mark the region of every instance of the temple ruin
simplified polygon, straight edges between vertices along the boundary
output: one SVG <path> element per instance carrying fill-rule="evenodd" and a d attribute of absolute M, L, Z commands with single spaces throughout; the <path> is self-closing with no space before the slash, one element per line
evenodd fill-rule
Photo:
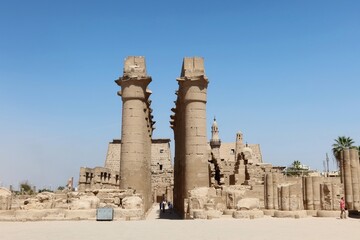
<path fill-rule="evenodd" d="M 328 217 L 339 216 L 339 199 L 344 195 L 347 209 L 358 212 L 360 207 L 360 166 L 358 149 L 344 149 L 340 154 L 341 177 L 311 176 L 289 176 L 284 173 L 284 167 L 273 166 L 269 163 L 264 162 L 259 144 L 247 144 L 241 131 L 236 133 L 234 142 L 227 143 L 221 141 L 218 121 L 214 118 L 211 128 L 211 139 L 207 138 L 206 112 L 208 79 L 205 73 L 204 60 L 200 57 L 187 57 L 183 59 L 180 77 L 176 79 L 178 83 L 177 97 L 170 118 L 170 126 L 174 131 L 175 154 L 173 167 L 170 146 L 170 138 L 152 139 L 152 134 L 155 128 L 152 114 L 149 85 L 152 80 L 146 71 L 145 57 L 133 57 L 125 58 L 123 75 L 115 81 L 121 89 L 118 93 L 122 100 L 122 116 L 121 139 L 115 139 L 109 143 L 104 166 L 92 168 L 84 167 L 80 168 L 78 191 L 69 189 L 56 193 L 40 193 L 35 196 L 15 196 L 7 189 L 0 189 L 0 220 L 28 219 L 25 211 L 29 211 L 36 220 L 57 219 L 95 219 L 95 209 L 105 207 L 114 209 L 116 219 L 135 220 L 144 219 L 148 211 L 153 205 L 165 200 L 173 203 L 176 211 L 182 218 L 193 219 L 207 219 L 218 218 L 224 215 L 231 215 L 235 218 L 257 218 L 266 215 L 277 217 L 292 217 L 296 218 L 309 216 Z M 36 210 L 45 210 L 41 214 Z"/>

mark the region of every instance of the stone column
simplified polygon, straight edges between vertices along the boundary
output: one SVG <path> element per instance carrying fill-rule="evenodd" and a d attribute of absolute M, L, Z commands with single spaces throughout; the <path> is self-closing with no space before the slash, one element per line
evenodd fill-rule
<path fill-rule="evenodd" d="M 333 196 L 332 183 L 326 182 L 320 184 L 321 202 L 321 210 L 333 210 Z"/>
<path fill-rule="evenodd" d="M 208 81 L 204 71 L 203 59 L 195 57 L 196 58 L 184 58 L 183 67 L 183 75 L 177 79 L 179 83 L 180 89 L 183 95 L 184 121 L 184 126 L 183 131 L 185 137 L 184 146 L 184 182 L 185 196 L 188 197 L 188 191 L 196 187 L 209 187 L 208 156 L 207 152 L 206 119 L 206 97 Z"/>
<path fill-rule="evenodd" d="M 321 177 L 312 177 L 313 191 L 313 198 L 314 210 L 321 210 L 321 204 L 320 197 L 321 199 L 320 192 L 320 183 Z"/>
<path fill-rule="evenodd" d="M 274 209 L 279 209 L 279 200 L 278 185 L 279 179 L 278 181 L 279 175 L 277 173 L 273 173 L 272 180 L 273 178 L 273 199 Z"/>
<path fill-rule="evenodd" d="M 151 77 L 147 76 L 144 57 L 128 57 L 125 61 L 123 77 L 119 78 L 116 82 L 122 88 L 118 94 L 122 97 L 123 104 L 122 111 L 122 126 L 121 139 L 122 143 L 121 150 L 120 173 L 120 188 L 125 189 L 130 188 L 134 189 L 143 196 L 145 212 L 151 205 L 151 170 L 150 166 L 151 148 L 151 130 L 152 124 L 148 123 L 152 121 L 149 116 L 148 102 L 148 98 L 151 92 L 147 90 L 147 86 L 151 81 Z"/>
<path fill-rule="evenodd" d="M 301 208 L 299 203 L 300 201 L 300 188 L 299 184 L 293 184 L 289 186 L 289 210 L 292 211 L 300 210 Z"/>
<path fill-rule="evenodd" d="M 309 210 L 314 210 L 313 194 L 313 190 L 312 177 L 306 177 L 305 180 L 306 197 L 305 201 L 306 205 L 306 209 Z"/>
<path fill-rule="evenodd" d="M 346 207 L 350 209 L 353 209 L 353 195 L 352 182 L 350 157 L 350 153 L 349 149 L 345 149 L 340 153 L 341 159 L 342 163 L 343 161 L 344 167 L 344 173 L 343 171 L 344 179 L 344 193 L 345 197 Z"/>
<path fill-rule="evenodd" d="M 283 185 L 285 186 L 281 186 L 281 210 L 285 211 L 289 211 L 290 209 L 290 200 L 289 185 Z"/>
<path fill-rule="evenodd" d="M 353 203 L 353 210 L 360 210 L 360 199 L 359 180 L 359 175 L 358 177 L 359 169 L 359 159 L 358 150 L 356 149 L 349 149 L 350 159 L 351 176 L 352 180 Z"/>
<path fill-rule="evenodd" d="M 274 196 L 273 179 L 273 175 L 270 171 L 270 173 L 267 173 L 266 176 L 265 180 L 266 182 L 266 201 L 266 209 L 274 209 Z"/>
<path fill-rule="evenodd" d="M 171 123 L 174 129 L 175 141 L 175 157 L 174 186 L 174 192 L 177 199 L 173 199 L 177 205 L 173 206 L 181 213 L 185 213 L 184 205 L 184 201 L 188 196 L 188 191 L 196 187 L 209 187 L 209 182 L 208 159 L 206 130 L 206 97 L 208 81 L 204 69 L 204 63 L 202 58 L 195 57 L 193 58 L 184 58 L 181 75 L 177 80 L 180 88 L 177 92 L 176 109 L 174 109 L 175 114 Z"/>

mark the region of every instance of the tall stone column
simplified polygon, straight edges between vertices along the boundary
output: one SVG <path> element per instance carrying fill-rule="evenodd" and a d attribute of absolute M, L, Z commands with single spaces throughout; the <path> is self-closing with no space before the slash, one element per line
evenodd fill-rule
<path fill-rule="evenodd" d="M 344 190 L 345 200 L 347 208 L 352 209 L 353 209 L 353 196 L 352 181 L 351 170 L 350 157 L 350 153 L 349 149 L 345 149 L 341 152 L 340 153 L 342 163 L 343 161 L 344 167 L 344 173 L 343 171 L 344 178 Z"/>
<path fill-rule="evenodd" d="M 278 188 L 279 176 L 277 173 L 273 173 L 272 180 L 273 178 L 273 199 L 274 209 L 279 209 L 279 198 L 280 200 Z"/>
<path fill-rule="evenodd" d="M 181 91 L 183 91 L 184 116 L 184 129 L 185 141 L 184 152 L 185 154 L 184 159 L 185 167 L 184 171 L 185 175 L 184 183 L 185 191 L 185 196 L 188 197 L 188 191 L 193 189 L 196 187 L 209 187 L 208 157 L 207 150 L 206 108 L 208 79 L 205 75 L 203 58 L 185 58 L 183 65 L 183 76 L 177 79 L 179 83 Z"/>
<path fill-rule="evenodd" d="M 306 177 L 305 180 L 305 184 L 306 194 L 305 196 L 306 210 L 314 210 L 313 194 L 313 190 L 312 177 Z"/>
<path fill-rule="evenodd" d="M 359 179 L 359 159 L 358 150 L 356 149 L 349 149 L 350 160 L 350 164 L 352 181 L 353 202 L 353 210 L 360 210 L 360 198 Z"/>
<path fill-rule="evenodd" d="M 290 186 L 288 185 L 284 185 L 282 186 L 281 187 L 281 210 L 285 211 L 289 211 L 290 209 L 290 194 L 289 189 L 290 191 Z"/>
<path fill-rule="evenodd" d="M 122 143 L 121 150 L 120 173 L 120 188 L 125 189 L 130 188 L 134 189 L 143 196 L 145 212 L 151 205 L 151 170 L 150 165 L 151 153 L 152 117 L 148 99 L 151 93 L 147 88 L 148 85 L 151 81 L 151 77 L 147 76 L 146 71 L 145 61 L 144 57 L 128 57 L 125 61 L 123 76 L 119 78 L 116 82 L 122 88 L 118 94 L 122 97 L 123 104 L 122 111 L 122 126 L 121 139 Z"/>
<path fill-rule="evenodd" d="M 300 190 L 301 188 L 299 184 L 291 184 L 289 187 L 289 210 L 292 211 L 301 210 L 302 208 L 300 204 Z"/>
<path fill-rule="evenodd" d="M 175 152 L 174 191 L 176 194 L 175 207 L 181 214 L 187 212 L 184 208 L 184 201 L 188 196 L 188 191 L 196 187 L 209 187 L 208 155 L 207 153 L 206 120 L 206 99 L 208 80 L 205 75 L 203 58 L 195 57 L 193 58 L 184 58 L 181 75 L 177 80 L 179 85 L 179 89 L 177 93 L 176 109 L 174 109 L 175 114 L 172 118 L 171 122 L 175 137 Z"/>
<path fill-rule="evenodd" d="M 320 183 L 321 177 L 312 177 L 313 191 L 313 200 L 314 210 L 321 210 L 321 202 L 320 187 Z"/>
<path fill-rule="evenodd" d="M 265 178 L 266 194 L 265 198 L 266 200 L 266 209 L 274 209 L 274 196 L 273 179 L 273 173 L 269 172 L 271 173 L 267 173 Z"/>

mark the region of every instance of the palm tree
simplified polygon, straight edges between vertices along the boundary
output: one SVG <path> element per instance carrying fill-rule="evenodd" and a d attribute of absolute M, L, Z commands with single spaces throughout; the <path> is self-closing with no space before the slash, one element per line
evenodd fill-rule
<path fill-rule="evenodd" d="M 303 167 L 303 166 L 299 160 L 295 160 L 290 166 L 286 168 L 286 175 L 289 176 L 299 176 L 308 175 L 309 170 L 308 169 Z"/>
<path fill-rule="evenodd" d="M 300 161 L 296 160 L 292 163 L 292 166 L 293 168 L 298 170 L 299 168 L 300 170 L 302 165 Z"/>
<path fill-rule="evenodd" d="M 354 143 L 353 139 L 352 139 L 349 137 L 343 136 L 339 136 L 336 140 L 335 138 L 335 143 L 331 146 L 333 146 L 332 150 L 334 155 L 337 160 L 337 161 L 339 165 L 340 158 L 339 160 L 340 156 L 339 154 L 343 149 L 347 148 L 351 148 Z"/>
<path fill-rule="evenodd" d="M 344 181 L 343 177 L 343 173 L 344 169 L 343 170 L 343 165 L 341 162 L 340 156 L 340 152 L 346 148 L 352 148 L 354 143 L 353 139 L 352 139 L 349 137 L 344 136 L 340 136 L 336 139 L 335 140 L 334 138 L 335 142 L 332 146 L 333 146 L 332 150 L 335 157 L 337 161 L 337 165 L 340 171 L 341 181 L 342 182 Z"/>

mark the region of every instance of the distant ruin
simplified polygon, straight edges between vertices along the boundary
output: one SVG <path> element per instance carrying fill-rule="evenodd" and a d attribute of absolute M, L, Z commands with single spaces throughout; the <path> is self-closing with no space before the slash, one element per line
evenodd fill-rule
<path fill-rule="evenodd" d="M 48 211 L 42 215 L 38 213 L 38 219 L 94 219 L 94 209 L 101 207 L 109 207 L 115 209 L 116 219 L 144 219 L 146 214 L 153 204 L 163 201 L 173 202 L 175 210 L 182 218 L 193 219 L 207 219 L 218 218 L 224 215 L 231 215 L 235 218 L 257 218 L 266 215 L 277 217 L 304 217 L 308 216 L 331 217 L 339 215 L 339 200 L 344 195 L 348 209 L 355 211 L 360 210 L 360 170 L 359 155 L 357 149 L 345 149 L 340 154 L 342 177 L 302 176 L 288 176 L 283 172 L 284 168 L 264 163 L 259 144 L 245 144 L 243 132 L 237 132 L 233 143 L 222 143 L 220 136 L 219 125 L 215 118 L 211 127 L 211 139 L 207 138 L 206 112 L 208 79 L 205 73 L 204 60 L 200 57 L 186 57 L 183 61 L 180 77 L 176 79 L 179 87 L 176 92 L 177 96 L 170 120 L 170 126 L 174 132 L 175 154 L 173 167 L 171 159 L 170 139 L 152 139 L 152 134 L 155 128 L 152 114 L 149 85 L 152 80 L 146 73 L 145 57 L 129 57 L 125 60 L 123 74 L 116 82 L 122 89 L 117 93 L 122 99 L 122 116 L 121 139 L 116 139 L 109 143 L 108 150 L 104 166 L 92 168 L 81 167 L 79 177 L 78 192 L 67 190 L 57 193 L 42 193 L 29 198 L 14 197 L 7 189 L 0 189 L 0 219 L 22 219 L 17 217 L 27 211 L 44 209 Z"/>

